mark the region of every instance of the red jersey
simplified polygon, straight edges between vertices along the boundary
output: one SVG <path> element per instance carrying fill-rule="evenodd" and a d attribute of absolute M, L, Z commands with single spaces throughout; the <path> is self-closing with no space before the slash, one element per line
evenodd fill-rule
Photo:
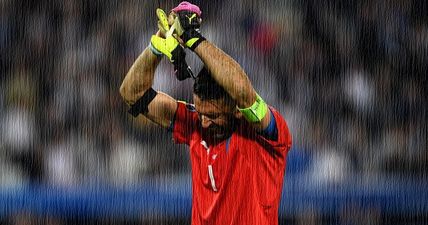
<path fill-rule="evenodd" d="M 278 212 L 282 190 L 283 180 L 286 164 L 286 155 L 291 146 L 291 136 L 285 121 L 276 109 L 270 108 L 275 119 L 278 133 L 277 140 L 270 140 L 253 130 L 243 118 L 229 139 L 211 146 L 202 137 L 199 118 L 192 105 L 178 101 L 178 105 L 173 126 L 173 136 L 176 143 L 183 143 L 190 146 L 190 154 L 192 174 L 192 225 L 212 224 L 225 225 L 278 225 Z"/>

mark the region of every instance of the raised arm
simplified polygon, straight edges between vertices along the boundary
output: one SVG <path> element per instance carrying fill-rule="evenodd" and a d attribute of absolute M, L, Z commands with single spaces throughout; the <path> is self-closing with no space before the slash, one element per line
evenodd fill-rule
<path fill-rule="evenodd" d="M 238 107 L 242 109 L 251 107 L 256 102 L 257 96 L 255 91 L 248 77 L 245 72 L 237 62 L 223 51 L 210 42 L 205 40 L 200 43 L 193 51 L 198 55 L 219 85 L 221 85 L 236 102 Z M 251 123 L 253 127 L 260 131 L 268 127 L 271 117 L 270 113 L 265 113 L 264 117 L 262 118 L 260 122 L 255 122 Z"/>
<path fill-rule="evenodd" d="M 195 53 L 200 57 L 200 59 L 204 62 L 205 66 L 210 72 L 210 73 L 220 86 L 222 86 L 228 93 L 236 102 L 238 107 L 243 108 L 249 107 L 253 104 L 256 99 L 256 94 L 246 74 L 239 64 L 228 55 L 214 45 L 208 41 L 204 41 L 195 49 Z"/>
<path fill-rule="evenodd" d="M 120 88 L 120 93 L 125 102 L 130 106 L 132 106 L 147 93 L 153 84 L 155 71 L 160 61 L 160 57 L 156 56 L 148 47 L 140 54 L 129 70 L 124 79 Z M 153 92 L 156 96 L 147 104 L 148 111 L 144 115 L 152 121 L 164 127 L 168 127 L 172 119 L 177 108 L 177 103 L 175 99 L 161 92 Z"/>
<path fill-rule="evenodd" d="M 192 76 L 185 60 L 185 52 L 183 48 L 175 38 L 171 35 L 175 28 L 171 26 L 173 21 L 169 24 L 166 13 L 161 9 L 157 9 L 156 14 L 159 20 L 158 25 L 159 31 L 151 37 L 150 44 L 137 59 L 132 66 L 126 76 L 120 88 L 120 93 L 127 104 L 131 106 L 130 113 L 135 116 L 141 113 L 154 122 L 164 127 L 169 127 L 177 109 L 178 105 L 175 99 L 163 93 L 154 91 L 151 87 L 153 83 L 155 71 L 160 61 L 161 57 L 166 56 L 170 62 L 174 65 L 175 74 L 178 80 L 182 80 Z"/>
<path fill-rule="evenodd" d="M 208 41 L 201 35 L 199 29 L 202 21 L 201 16 L 201 11 L 198 6 L 192 4 L 187 2 L 181 2 L 178 6 L 171 10 L 171 16 L 174 17 L 174 23 L 178 29 L 175 36 L 180 42 L 180 43 L 196 53 L 203 62 L 213 78 L 219 85 L 223 87 L 228 94 L 235 100 L 240 112 L 250 123 L 257 130 L 261 131 L 268 127 L 271 120 L 270 114 L 266 104 L 257 94 L 253 88 L 246 74 L 237 62 L 224 52 Z"/>
<path fill-rule="evenodd" d="M 159 58 L 151 52 L 149 48 L 146 48 L 138 57 L 129 70 L 124 79 L 121 85 L 120 89 L 120 93 L 124 100 L 129 106 L 135 104 L 138 99 L 142 97 L 145 92 L 153 85 L 154 75 L 156 68 L 160 62 L 160 58 Z"/>

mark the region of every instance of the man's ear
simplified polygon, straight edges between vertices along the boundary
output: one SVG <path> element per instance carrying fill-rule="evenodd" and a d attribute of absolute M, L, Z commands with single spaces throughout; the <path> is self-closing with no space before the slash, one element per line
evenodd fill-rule
<path fill-rule="evenodd" d="M 237 119 L 241 119 L 243 115 L 242 114 L 238 109 L 236 106 L 234 113 L 234 115 Z"/>

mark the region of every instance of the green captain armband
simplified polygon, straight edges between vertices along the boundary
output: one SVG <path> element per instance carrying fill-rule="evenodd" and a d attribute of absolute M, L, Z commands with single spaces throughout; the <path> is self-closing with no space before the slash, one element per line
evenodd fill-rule
<path fill-rule="evenodd" d="M 256 93 L 257 98 L 253 105 L 247 108 L 242 109 L 238 107 L 237 106 L 238 109 L 248 121 L 254 123 L 259 122 L 263 119 L 266 114 L 268 110 L 268 106 L 267 105 L 261 97 Z"/>

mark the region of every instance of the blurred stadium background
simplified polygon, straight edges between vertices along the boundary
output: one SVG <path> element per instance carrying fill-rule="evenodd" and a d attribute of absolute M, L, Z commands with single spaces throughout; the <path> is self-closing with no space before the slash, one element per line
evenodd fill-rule
<path fill-rule="evenodd" d="M 428 2 L 418 0 L 265 0 L 223 0 L 211 1 L 193 0 L 202 8 L 204 21 L 202 31 L 206 37 L 232 56 L 244 67 L 261 96 L 282 112 L 288 122 L 294 137 L 294 145 L 289 157 L 280 212 L 280 224 L 344 224 L 428 224 L 427 78 L 428 56 Z M 121 101 L 118 91 L 121 81 L 134 60 L 148 44 L 150 36 L 156 31 L 155 8 L 170 9 L 180 1 L 84 0 L 0 0 L 0 224 L 188 224 L 190 216 L 190 173 L 186 147 L 173 145 L 171 135 L 141 118 L 135 120 L 126 115 L 127 106 Z M 191 99 L 191 81 L 179 82 L 173 77 L 171 66 L 164 61 L 157 71 L 155 87 L 179 99 Z M 189 53 L 188 60 L 196 72 L 201 66 L 201 62 Z"/>

